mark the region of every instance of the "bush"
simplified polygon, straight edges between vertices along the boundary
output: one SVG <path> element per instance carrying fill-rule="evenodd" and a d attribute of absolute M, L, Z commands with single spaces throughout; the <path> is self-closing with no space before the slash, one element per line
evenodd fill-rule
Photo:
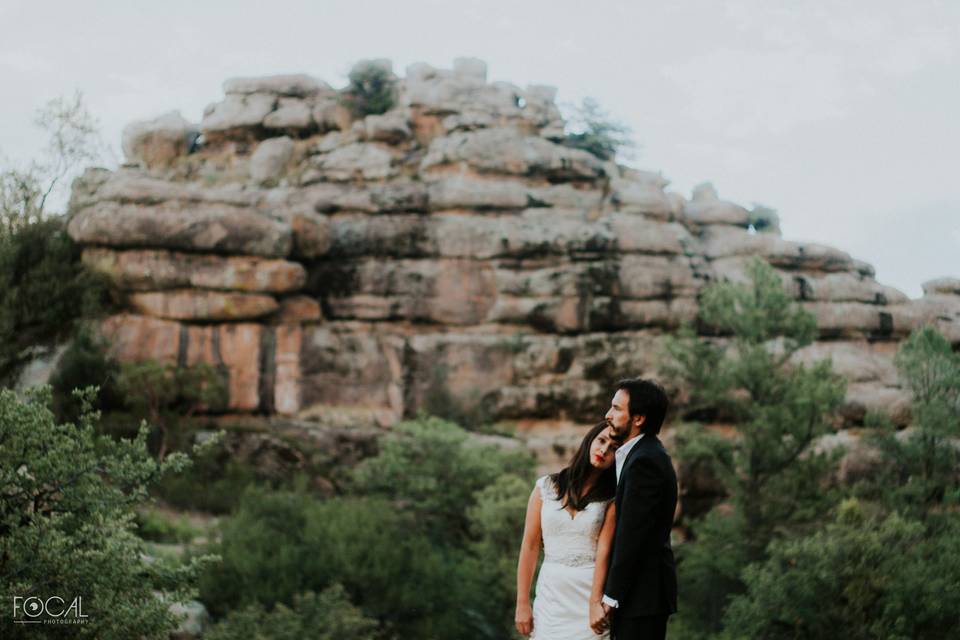
<path fill-rule="evenodd" d="M 702 327 L 724 337 L 721 341 L 701 338 L 688 326 L 668 341 L 662 369 L 690 392 L 687 417 L 735 423 L 737 439 L 722 438 L 697 425 L 689 425 L 678 433 L 678 456 L 687 463 L 706 464 L 728 492 L 731 515 L 710 514 L 704 520 L 690 524 L 695 541 L 680 550 L 679 575 L 682 602 L 678 622 L 690 637 L 708 637 L 720 630 L 723 612 L 730 598 L 746 589 L 740 572 L 750 563 L 764 561 L 769 542 L 816 526 L 837 497 L 823 486 L 833 459 L 812 449 L 815 440 L 830 431 L 830 418 L 845 396 L 845 381 L 834 373 L 828 360 L 809 367 L 788 364 L 792 354 L 812 342 L 816 335 L 816 320 L 791 299 L 774 269 L 759 259 L 749 265 L 749 284 L 719 283 L 702 292 L 699 320 Z"/>
<path fill-rule="evenodd" d="M 15 596 L 63 597 L 67 602 L 80 595 L 88 623 L 80 625 L 43 625 L 44 637 L 73 637 L 125 640 L 132 637 L 164 639 L 178 626 L 166 603 L 190 599 L 200 566 L 211 558 L 198 558 L 185 565 L 172 565 L 159 560 L 145 561 L 143 543 L 133 532 L 134 509 L 146 500 L 148 486 L 165 473 L 182 469 L 188 462 L 184 455 L 171 456 L 163 465 L 156 462 L 146 450 L 146 433 L 143 429 L 135 440 L 118 441 L 94 434 L 97 414 L 83 411 L 78 424 L 58 424 L 50 410 L 50 389 L 39 390 L 22 402 L 11 390 L 0 390 L 0 592 L 0 601 L 6 609 Z M 0 617 L 4 638 L 36 638 L 34 625 L 14 624 L 11 616 Z M 156 591 L 165 592 L 165 602 L 155 596 Z M 83 396 L 89 400 L 94 392 L 88 389 Z"/>
<path fill-rule="evenodd" d="M 176 437 L 197 410 L 222 408 L 226 404 L 228 395 L 226 384 L 214 368 L 207 364 L 200 364 L 189 367 L 148 361 L 136 363 L 126 363 L 121 366 L 117 386 L 129 409 L 158 430 L 158 458 L 163 461 L 172 438 Z"/>
<path fill-rule="evenodd" d="M 583 150 L 593 154 L 602 160 L 613 160 L 620 150 L 633 147 L 630 128 L 624 124 L 613 120 L 593 99 L 585 98 L 579 107 L 574 107 L 568 119 L 568 126 L 571 130 L 566 134 L 561 143 L 566 146 Z"/>
<path fill-rule="evenodd" d="M 0 233 L 0 386 L 12 386 L 21 368 L 30 359 L 30 347 L 51 345 L 71 335 L 81 318 L 96 316 L 104 304 L 106 289 L 102 279 L 86 270 L 80 262 L 80 250 L 66 234 L 63 220 L 57 217 L 25 225 L 8 234 Z"/>
<path fill-rule="evenodd" d="M 74 389 L 94 386 L 98 389 L 97 408 L 103 411 L 116 411 L 123 407 L 122 395 L 117 387 L 117 382 L 120 372 L 120 365 L 106 354 L 106 346 L 102 339 L 90 328 L 81 326 L 61 358 L 50 380 L 53 396 L 53 409 L 58 420 L 62 422 L 73 422 L 79 419 L 81 408 L 80 404 L 73 392 Z M 132 420 L 133 425 L 139 421 Z"/>
<path fill-rule="evenodd" d="M 877 638 L 922 638 L 934 640 L 955 637 L 960 601 L 960 527 L 954 526 L 948 535 L 926 538 L 923 526 L 894 514 L 884 517 L 873 515 L 854 501 L 844 502 L 835 521 L 824 530 L 799 540 L 772 544 L 769 560 L 746 571 L 747 593 L 733 601 L 726 618 L 727 637 L 757 639 L 771 638 L 870 640 Z"/>
<path fill-rule="evenodd" d="M 398 424 L 383 440 L 380 454 L 357 468 L 350 495 L 322 501 L 299 492 L 248 491 L 235 515 L 223 523 L 221 542 L 214 547 L 225 559 L 202 579 L 202 599 L 216 615 L 253 604 L 267 609 L 279 603 L 289 606 L 297 594 L 342 584 L 354 604 L 379 623 L 386 637 L 498 639 L 511 636 L 516 551 L 522 531 L 526 500 L 532 481 L 532 457 L 524 451 L 510 451 L 478 442 L 457 425 L 430 418 Z"/>
<path fill-rule="evenodd" d="M 204 640 L 300 640 L 307 638 L 314 640 L 375 640 L 377 625 L 375 621 L 364 616 L 362 612 L 350 602 L 344 589 L 339 585 L 334 585 L 317 594 L 310 592 L 294 596 L 292 608 L 279 603 L 270 613 L 258 603 L 230 613 L 224 621 L 216 625 L 203 635 Z"/>
<path fill-rule="evenodd" d="M 186 515 L 176 516 L 168 515 L 152 509 L 143 509 L 138 512 L 135 520 L 137 533 L 143 540 L 162 543 L 189 543 L 200 534 L 201 530 L 194 526 Z"/>
<path fill-rule="evenodd" d="M 362 462 L 354 472 L 354 491 L 363 495 L 379 496 L 403 505 L 404 509 L 417 514 L 417 524 L 423 533 L 440 541 L 459 543 L 470 538 L 469 509 L 474 505 L 478 493 L 506 475 L 516 476 L 533 484 L 533 458 L 526 449 L 505 450 L 495 445 L 485 444 L 455 424 L 437 418 L 425 417 L 396 425 L 382 440 L 380 454 Z"/>
<path fill-rule="evenodd" d="M 348 78 L 349 82 L 348 86 L 343 92 L 343 102 L 348 107 L 355 117 L 361 118 L 370 115 L 385 113 L 393 107 L 396 101 L 396 78 L 388 68 L 375 62 L 367 62 L 356 65 L 350 73 Z"/>
<path fill-rule="evenodd" d="M 219 445 L 215 445 L 195 456 L 194 463 L 182 473 L 166 477 L 159 481 L 155 487 L 155 495 L 169 505 L 179 509 L 204 511 L 215 514 L 226 514 L 231 512 L 237 507 L 248 488 L 265 485 L 252 468 L 230 459 L 224 455 Z"/>

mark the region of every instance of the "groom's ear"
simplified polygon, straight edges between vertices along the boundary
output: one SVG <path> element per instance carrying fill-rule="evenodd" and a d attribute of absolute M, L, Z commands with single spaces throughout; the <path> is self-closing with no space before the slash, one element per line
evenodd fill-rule
<path fill-rule="evenodd" d="M 638 416 L 634 416 L 634 421 L 636 426 L 640 427 L 642 430 L 642 427 L 646 419 L 646 415 L 640 415 Z"/>

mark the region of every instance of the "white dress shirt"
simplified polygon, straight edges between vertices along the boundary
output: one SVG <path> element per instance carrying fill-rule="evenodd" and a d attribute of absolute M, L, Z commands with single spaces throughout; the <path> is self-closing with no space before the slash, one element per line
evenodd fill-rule
<path fill-rule="evenodd" d="M 616 476 L 619 484 L 619 482 L 624 463 L 631 450 L 644 435 L 642 433 L 627 441 L 619 447 L 615 453 Z M 602 600 L 602 602 L 614 608 L 618 608 L 618 601 L 604 594 Z"/>

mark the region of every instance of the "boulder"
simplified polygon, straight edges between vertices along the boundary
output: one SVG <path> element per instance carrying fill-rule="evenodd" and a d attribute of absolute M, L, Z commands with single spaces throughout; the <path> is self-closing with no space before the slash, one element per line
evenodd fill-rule
<path fill-rule="evenodd" d="M 899 382 L 896 368 L 893 361 L 897 344 L 890 342 L 870 342 L 865 340 L 839 341 L 816 342 L 801 349 L 793 354 L 790 363 L 812 366 L 819 361 L 829 359 L 835 372 L 853 383 L 873 383 L 890 387 L 898 386 Z"/>
<path fill-rule="evenodd" d="M 319 211 L 331 212 L 343 210 L 348 211 L 361 211 L 370 213 L 417 212 L 425 212 L 428 207 L 428 187 L 421 182 L 399 182 L 395 181 L 385 184 L 372 184 L 362 188 L 351 187 L 323 199 L 318 199 L 314 207 Z"/>
<path fill-rule="evenodd" d="M 669 220 L 678 216 L 675 205 L 663 190 L 663 186 L 659 180 L 631 180 L 623 178 L 617 178 L 611 181 L 612 202 L 618 211 L 648 216 L 660 220 Z"/>
<path fill-rule="evenodd" d="M 223 256 L 185 253 L 160 250 L 137 250 L 119 251 L 103 248 L 88 248 L 83 250 L 82 261 L 90 268 L 109 277 L 113 284 L 123 290 L 147 291 L 188 287 L 249 292 L 281 293 L 299 290 L 306 282 L 306 271 L 300 264 L 283 260 L 238 256 Z"/>
<path fill-rule="evenodd" d="M 250 159 L 249 170 L 251 178 L 258 183 L 263 183 L 275 181 L 283 175 L 293 155 L 295 147 L 293 140 L 288 137 L 284 136 L 265 140 L 259 143 Z"/>
<path fill-rule="evenodd" d="M 482 322 L 497 297 L 494 270 L 488 263 L 466 260 L 397 260 L 386 262 L 368 259 L 356 261 L 339 261 L 319 264 L 310 274 L 311 290 L 323 298 L 333 319 L 390 320 L 402 319 L 453 325 L 476 324 Z"/>
<path fill-rule="evenodd" d="M 939 294 L 948 295 L 955 295 L 960 296 L 960 278 L 937 278 L 923 283 L 922 288 L 925 295 L 935 295 Z"/>
<path fill-rule="evenodd" d="M 147 247 L 279 257 L 288 255 L 292 247 L 292 231 L 288 225 L 249 209 L 214 203 L 196 203 L 188 205 L 165 203 L 153 206 L 101 202 L 82 210 L 72 217 L 68 225 L 68 232 L 72 239 L 81 244 L 95 244 L 119 247 Z"/>
<path fill-rule="evenodd" d="M 452 174 L 442 176 L 430 182 L 428 189 L 429 208 L 434 211 L 448 209 L 473 209 L 482 211 L 492 209 L 522 209 L 528 205 L 527 189 L 523 183 L 517 181 L 476 177 Z"/>
<path fill-rule="evenodd" d="M 712 225 L 705 228 L 702 235 L 702 249 L 707 258 L 714 259 L 732 256 L 758 256 L 780 268 L 813 272 L 857 271 L 857 267 L 848 253 L 818 244 L 787 241 L 773 234 L 752 233 L 734 226 Z"/>
<path fill-rule="evenodd" d="M 382 180 L 396 175 L 397 169 L 393 166 L 394 156 L 387 146 L 371 143 L 355 143 L 334 150 L 328 154 L 319 157 L 316 162 L 316 166 L 327 180 L 336 181 L 371 180 Z"/>
<path fill-rule="evenodd" d="M 527 176 L 542 176 L 555 181 L 574 180 L 594 180 L 605 176 L 604 163 L 588 152 L 559 145 L 539 137 L 525 136 L 520 131 L 504 128 L 494 128 L 453 134 L 432 140 L 420 166 L 422 172 L 446 165 L 463 163 L 481 172 Z"/>
<path fill-rule="evenodd" d="M 412 135 L 406 116 L 403 112 L 394 110 L 380 115 L 368 115 L 364 120 L 365 135 L 367 140 L 392 144 L 398 144 L 410 139 Z"/>
<path fill-rule="evenodd" d="M 187 155 L 199 132 L 198 127 L 184 119 L 179 111 L 170 111 L 151 120 L 133 122 L 125 127 L 122 134 L 122 148 L 126 159 L 130 162 L 141 163 L 149 169 L 168 167 L 177 158 Z"/>
<path fill-rule="evenodd" d="M 112 201 L 128 204 L 158 204 L 170 201 L 177 201 L 182 203 L 199 202 L 225 204 L 241 207 L 254 207 L 263 195 L 259 190 L 246 188 L 239 184 L 232 184 L 207 187 L 196 183 L 167 181 L 153 177 L 139 170 L 120 169 L 110 173 L 97 183 L 96 187 L 84 193 L 72 201 L 71 212 L 104 201 Z"/>
<path fill-rule="evenodd" d="M 263 126 L 267 128 L 291 132 L 300 132 L 312 129 L 316 126 L 312 113 L 312 104 L 300 98 L 280 97 L 277 103 L 276 109 L 264 117 Z"/>
<path fill-rule="evenodd" d="M 205 110 L 201 125 L 201 131 L 212 133 L 222 133 L 240 129 L 254 128 L 262 125 L 265 117 L 274 110 L 277 104 L 277 96 L 270 93 L 253 93 L 249 94 L 229 93 L 222 102 L 209 105 Z"/>
<path fill-rule="evenodd" d="M 691 200 L 685 203 L 683 213 L 686 220 L 692 223 L 702 225 L 714 225 L 719 224 L 746 227 L 750 225 L 752 221 L 750 213 L 744 208 L 731 202 L 720 200 L 716 190 L 709 182 L 696 186 Z"/>
<path fill-rule="evenodd" d="M 643 216 L 620 213 L 613 213 L 608 217 L 611 233 L 618 251 L 626 253 L 663 254 L 669 255 L 687 253 L 686 248 L 694 242 L 692 237 L 685 227 L 677 223 L 665 223 L 651 220 Z"/>
<path fill-rule="evenodd" d="M 259 318 L 270 314 L 277 310 L 278 304 L 274 298 L 260 294 L 236 293 L 189 289 L 155 292 L 141 292 L 133 293 L 128 296 L 128 302 L 132 309 L 144 315 L 155 317 L 179 320 L 208 321 L 228 321 Z"/>
<path fill-rule="evenodd" d="M 301 295 L 281 299 L 279 305 L 279 309 L 272 320 L 279 324 L 293 324 L 309 322 L 318 322 L 323 319 L 321 307 L 318 301 L 310 297 Z"/>

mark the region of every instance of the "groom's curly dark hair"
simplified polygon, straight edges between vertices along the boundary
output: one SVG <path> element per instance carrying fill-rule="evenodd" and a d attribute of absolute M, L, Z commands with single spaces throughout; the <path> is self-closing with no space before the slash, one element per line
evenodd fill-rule
<path fill-rule="evenodd" d="M 629 397 L 628 410 L 631 417 L 641 415 L 646 416 L 642 428 L 643 433 L 654 435 L 659 434 L 669 406 L 669 400 L 664 388 L 653 380 L 641 378 L 629 378 L 621 380 L 617 383 L 617 390 L 622 389 L 626 391 Z"/>

